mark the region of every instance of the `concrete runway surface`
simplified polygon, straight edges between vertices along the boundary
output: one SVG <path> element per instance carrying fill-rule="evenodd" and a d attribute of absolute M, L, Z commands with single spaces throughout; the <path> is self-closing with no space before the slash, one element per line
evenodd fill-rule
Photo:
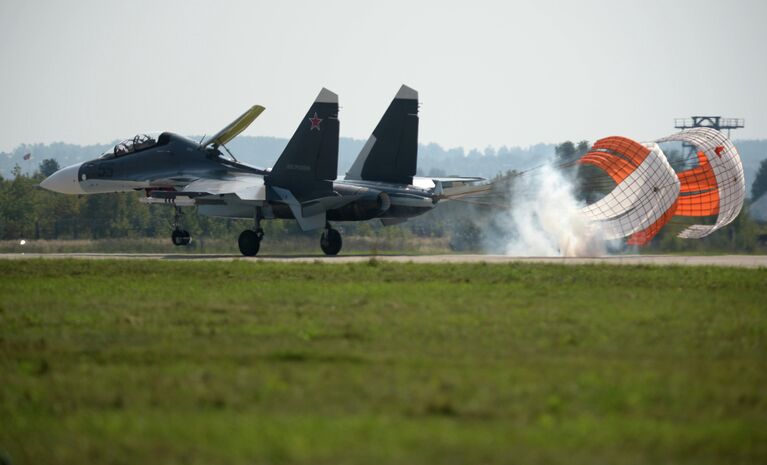
<path fill-rule="evenodd" d="M 751 268 L 767 268 L 767 255 L 721 255 L 699 256 L 663 255 L 620 255 L 596 257 L 515 257 L 495 255 L 354 255 L 333 257 L 308 255 L 289 256 L 267 255 L 255 257 L 244 257 L 240 255 L 208 254 L 156 254 L 102 253 L 59 253 L 51 254 L 29 253 L 0 254 L 0 259 L 85 259 L 89 260 L 108 259 L 172 260 L 193 261 L 269 261 L 287 263 L 333 263 L 337 264 L 363 262 L 373 259 L 389 262 L 438 264 L 443 263 L 490 263 L 494 264 L 513 263 L 539 263 L 569 265 L 592 264 L 631 265 L 649 265 L 664 266 L 671 265 L 694 266 L 717 266 Z"/>

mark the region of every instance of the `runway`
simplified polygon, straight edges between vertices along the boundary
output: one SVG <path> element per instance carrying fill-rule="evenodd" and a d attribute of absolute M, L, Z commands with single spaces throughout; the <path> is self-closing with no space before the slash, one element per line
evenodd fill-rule
<path fill-rule="evenodd" d="M 589 265 L 602 264 L 613 265 L 684 266 L 712 266 L 750 268 L 767 268 L 767 255 L 721 255 L 699 256 L 665 255 L 616 255 L 596 257 L 516 257 L 496 255 L 463 254 L 455 255 L 343 255 L 334 257 L 307 255 L 289 256 L 267 255 L 255 257 L 244 257 L 240 255 L 210 254 L 140 254 L 118 253 L 60 253 L 50 254 L 28 253 L 0 254 L 0 259 L 10 260 L 27 259 L 71 259 L 94 260 L 112 259 L 129 260 L 220 261 L 276 262 L 287 263 L 315 263 L 342 264 L 364 262 L 371 260 L 378 260 L 384 262 L 432 264 L 461 263 L 486 263 L 490 264 L 533 263 L 567 265 Z"/>

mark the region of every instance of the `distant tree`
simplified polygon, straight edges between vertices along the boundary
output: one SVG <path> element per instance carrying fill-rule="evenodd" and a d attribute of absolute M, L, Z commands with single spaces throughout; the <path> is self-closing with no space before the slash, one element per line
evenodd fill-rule
<path fill-rule="evenodd" d="M 583 140 L 578 143 L 578 144 L 576 148 L 577 154 L 580 157 L 586 154 L 589 150 L 590 149 L 590 145 L 588 141 L 584 140 Z"/>
<path fill-rule="evenodd" d="M 59 163 L 54 159 L 44 159 L 39 166 L 39 170 L 41 174 L 45 177 L 47 177 L 54 173 L 60 169 Z"/>
<path fill-rule="evenodd" d="M 767 191 L 767 159 L 763 159 L 761 163 L 758 170 L 756 177 L 751 189 L 752 193 L 752 199 L 756 200 L 763 194 Z"/>
<path fill-rule="evenodd" d="M 574 157 L 576 153 L 576 148 L 574 144 L 570 141 L 565 141 L 555 147 L 555 154 L 558 161 L 568 161 Z"/>
<path fill-rule="evenodd" d="M 20 166 L 16 165 L 13 170 L 14 180 L 4 181 L 0 195 L 0 236 L 4 239 L 30 238 L 34 236 L 35 227 L 36 203 L 34 181 L 29 177 L 22 174 Z"/>

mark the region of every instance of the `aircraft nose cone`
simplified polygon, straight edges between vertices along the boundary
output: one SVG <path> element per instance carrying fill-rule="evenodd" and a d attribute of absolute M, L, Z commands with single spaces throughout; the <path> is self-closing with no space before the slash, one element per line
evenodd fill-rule
<path fill-rule="evenodd" d="M 78 163 L 64 168 L 56 172 L 41 182 L 40 187 L 55 192 L 67 194 L 85 194 L 84 190 L 81 188 L 78 177 L 79 169 L 82 163 Z"/>

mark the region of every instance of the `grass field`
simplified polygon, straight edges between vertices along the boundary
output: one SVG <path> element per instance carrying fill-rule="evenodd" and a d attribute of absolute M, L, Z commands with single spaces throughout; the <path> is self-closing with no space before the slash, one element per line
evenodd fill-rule
<path fill-rule="evenodd" d="M 498 463 L 637 464 L 767 463 L 767 270 L 537 265 L 419 265 L 372 262 L 353 265 L 256 263 L 28 260 L 0 262 L 0 450 L 13 464 L 250 464 L 254 463 L 339 464 L 494 464 Z"/>

